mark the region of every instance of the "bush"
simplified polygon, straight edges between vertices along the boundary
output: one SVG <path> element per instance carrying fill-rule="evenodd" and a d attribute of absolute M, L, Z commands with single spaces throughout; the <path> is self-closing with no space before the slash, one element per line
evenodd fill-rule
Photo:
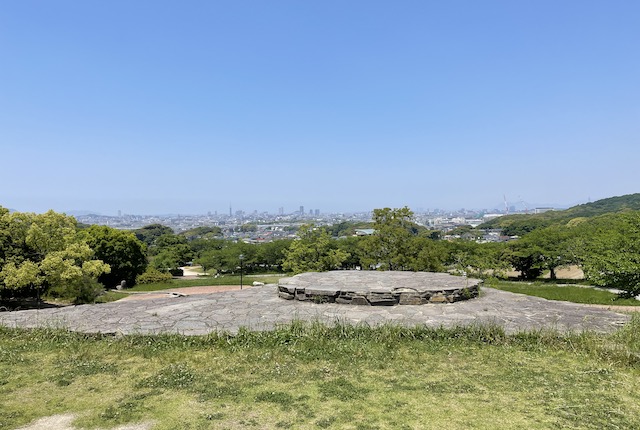
<path fill-rule="evenodd" d="M 173 269 L 170 269 L 169 272 L 172 276 L 183 276 L 184 274 L 184 273 L 183 269 L 177 268 Z"/>
<path fill-rule="evenodd" d="M 171 273 L 161 272 L 156 269 L 152 268 L 148 268 L 143 274 L 136 276 L 136 284 L 142 284 L 161 283 L 171 281 L 172 277 Z"/>
<path fill-rule="evenodd" d="M 49 290 L 47 295 L 51 297 L 70 301 L 74 304 L 79 304 L 94 303 L 97 298 L 104 292 L 104 286 L 95 279 L 85 278 L 75 282 L 71 282 L 63 288 L 53 288 Z"/>

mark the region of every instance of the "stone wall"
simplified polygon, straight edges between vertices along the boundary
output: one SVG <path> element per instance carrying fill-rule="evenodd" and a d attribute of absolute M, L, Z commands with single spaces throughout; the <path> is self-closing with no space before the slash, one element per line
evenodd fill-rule
<path fill-rule="evenodd" d="M 389 291 L 366 291 L 368 292 L 320 288 L 298 287 L 291 285 L 278 285 L 278 291 L 279 297 L 289 300 L 311 301 L 317 303 L 332 303 L 375 306 L 380 305 L 420 305 L 430 303 L 452 303 L 477 297 L 479 293 L 479 283 L 467 287 L 424 291 L 410 288 L 396 288 Z"/>

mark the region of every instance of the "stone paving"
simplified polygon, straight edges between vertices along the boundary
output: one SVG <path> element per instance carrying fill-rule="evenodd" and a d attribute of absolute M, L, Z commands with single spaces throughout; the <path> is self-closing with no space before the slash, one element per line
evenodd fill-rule
<path fill-rule="evenodd" d="M 567 302 L 549 301 L 544 299 L 501 291 L 484 287 L 479 298 L 454 303 L 394 306 L 365 306 L 329 303 L 313 303 L 279 298 L 275 284 L 235 291 L 173 297 L 168 296 L 144 300 L 123 301 L 94 305 L 86 305 L 0 313 L 0 324 L 11 327 L 54 327 L 89 333 L 137 334 L 175 333 L 189 335 L 202 335 L 213 332 L 226 332 L 235 333 L 242 327 L 252 330 L 268 330 L 295 320 L 318 321 L 329 323 L 341 322 L 354 324 L 363 323 L 373 326 L 389 322 L 408 326 L 425 325 L 433 327 L 491 323 L 500 324 L 508 332 L 549 328 L 565 331 L 593 330 L 600 332 L 609 332 L 621 326 L 629 319 L 628 315 Z"/>

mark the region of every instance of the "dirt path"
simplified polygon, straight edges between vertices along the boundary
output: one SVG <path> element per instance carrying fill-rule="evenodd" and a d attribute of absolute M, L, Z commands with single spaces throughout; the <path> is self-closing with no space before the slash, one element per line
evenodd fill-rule
<path fill-rule="evenodd" d="M 77 428 L 71 425 L 76 416 L 72 414 L 62 414 L 60 415 L 56 415 L 39 419 L 27 426 L 19 428 L 18 430 L 74 430 Z M 149 430 L 153 424 L 151 422 L 138 424 L 120 426 L 113 429 L 114 430 Z"/>

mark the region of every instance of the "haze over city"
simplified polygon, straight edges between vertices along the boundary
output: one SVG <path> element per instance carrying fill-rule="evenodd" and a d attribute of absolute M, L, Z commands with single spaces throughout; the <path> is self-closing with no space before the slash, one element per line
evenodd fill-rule
<path fill-rule="evenodd" d="M 85 210 L 114 215 L 119 211 L 132 214 L 228 212 L 230 206 L 247 211 L 294 212 L 300 205 L 324 211 L 368 211 L 377 207 L 446 208 L 493 208 L 506 198 L 512 203 L 567 206 L 601 198 L 638 192 L 637 164 L 640 159 L 640 59 L 638 55 L 640 3 L 627 1 L 445 2 L 403 1 L 242 2 L 172 1 L 48 2 L 26 0 L 5 3 L 0 10 L 0 151 L 0 205 L 21 211 Z"/>

